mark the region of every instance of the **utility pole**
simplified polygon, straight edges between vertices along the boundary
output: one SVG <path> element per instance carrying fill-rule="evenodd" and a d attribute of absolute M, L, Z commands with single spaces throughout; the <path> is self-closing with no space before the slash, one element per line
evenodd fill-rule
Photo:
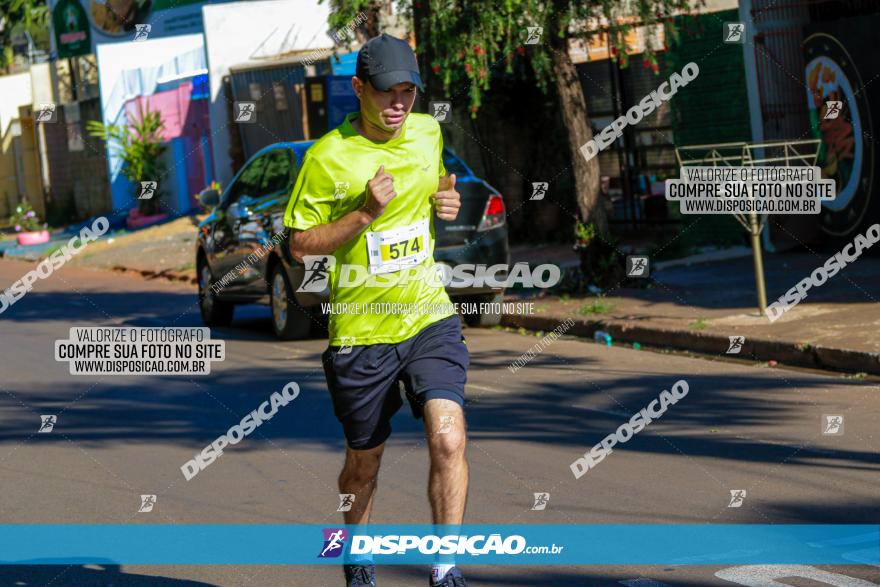
<path fill-rule="evenodd" d="M 75 102 L 78 100 L 78 73 L 77 69 L 78 63 L 78 57 L 69 57 L 67 61 L 70 75 L 71 85 L 71 93 L 72 101 Z"/>

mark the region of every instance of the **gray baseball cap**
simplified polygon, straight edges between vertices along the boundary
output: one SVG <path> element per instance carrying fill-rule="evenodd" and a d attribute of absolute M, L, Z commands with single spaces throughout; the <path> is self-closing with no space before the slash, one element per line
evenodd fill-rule
<path fill-rule="evenodd" d="M 419 72 L 418 64 L 414 53 L 408 44 L 404 41 L 384 33 L 371 39 L 362 46 L 358 54 L 356 65 L 356 76 L 365 81 L 369 80 L 374 87 L 383 92 L 397 83 L 410 82 L 423 89 L 423 84 Z"/>

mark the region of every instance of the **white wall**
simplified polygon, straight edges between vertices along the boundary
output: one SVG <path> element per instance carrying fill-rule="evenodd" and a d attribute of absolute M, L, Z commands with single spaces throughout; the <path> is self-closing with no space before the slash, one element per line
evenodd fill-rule
<path fill-rule="evenodd" d="M 102 107 L 106 122 L 115 122 L 111 118 L 115 118 L 124 101 L 129 97 L 123 78 L 125 72 L 143 72 L 139 74 L 129 74 L 128 89 L 137 88 L 137 94 L 152 94 L 158 77 L 160 73 L 159 68 L 174 58 L 202 48 L 204 42 L 201 34 L 193 34 L 134 42 L 98 45 L 96 53 L 99 75 L 99 84 Z"/>
<path fill-rule="evenodd" d="M 699 8 L 699 13 L 708 13 L 732 9 L 736 9 L 740 3 L 739 0 L 707 0 L 706 5 Z"/>
<path fill-rule="evenodd" d="M 38 105 L 42 103 L 57 103 L 58 101 L 54 91 L 52 79 L 51 65 L 49 62 L 31 65 L 30 69 L 31 79 L 31 90 L 33 103 Z"/>
<path fill-rule="evenodd" d="M 200 33 L 135 42 L 99 44 L 96 52 L 103 123 L 123 123 L 121 118 L 126 100 L 136 95 L 151 95 L 162 75 L 181 74 L 204 68 L 203 37 Z M 135 205 L 129 181 L 121 174 L 122 162 L 117 150 L 108 141 L 107 148 L 108 176 L 110 181 L 113 209 L 122 209 Z"/>
<path fill-rule="evenodd" d="M 212 145 L 215 173 L 224 188 L 233 176 L 229 155 L 229 122 L 222 80 L 231 66 L 254 61 L 265 61 L 279 53 L 330 48 L 334 45 L 327 34 L 329 10 L 328 3 L 318 4 L 317 0 L 260 0 L 207 5 L 202 6 L 211 95 L 210 117 L 212 133 Z"/>
<path fill-rule="evenodd" d="M 29 72 L 10 75 L 0 76 L 0 138 L 5 134 L 11 121 L 18 118 L 19 112 L 19 107 L 33 103 L 31 76 Z"/>

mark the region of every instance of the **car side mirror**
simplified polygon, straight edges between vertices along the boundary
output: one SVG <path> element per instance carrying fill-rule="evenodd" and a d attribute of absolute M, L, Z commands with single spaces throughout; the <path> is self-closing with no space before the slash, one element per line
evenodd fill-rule
<path fill-rule="evenodd" d="M 198 198 L 201 204 L 207 207 L 216 207 L 219 203 L 220 199 L 220 195 L 218 190 L 211 188 L 203 190 L 204 191 L 200 192 Z"/>

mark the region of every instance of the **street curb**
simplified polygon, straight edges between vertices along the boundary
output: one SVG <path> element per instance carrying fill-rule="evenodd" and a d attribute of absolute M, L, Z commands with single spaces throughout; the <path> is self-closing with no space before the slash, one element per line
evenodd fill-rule
<path fill-rule="evenodd" d="M 109 268 L 111 271 L 125 273 L 135 273 L 147 279 L 155 279 L 159 278 L 192 284 L 198 284 L 197 277 L 184 273 L 167 270 L 159 271 L 134 269 L 117 265 Z"/>
<path fill-rule="evenodd" d="M 604 330 L 615 340 L 690 351 L 716 356 L 767 361 L 773 360 L 779 363 L 794 366 L 880 375 L 880 353 L 875 353 L 819 346 L 812 346 L 794 342 L 747 338 L 739 354 L 726 355 L 730 340 L 727 336 L 692 331 L 635 325 L 622 321 L 611 321 L 570 317 L 532 316 L 505 314 L 500 323 L 504 326 L 549 332 L 566 320 L 573 320 L 574 324 L 566 333 L 590 339 L 597 330 Z"/>
<path fill-rule="evenodd" d="M 565 333 L 591 339 L 596 330 L 603 330 L 610 334 L 614 340 L 689 351 L 715 356 L 738 358 L 750 358 L 760 361 L 774 360 L 782 364 L 802 367 L 880 375 L 880 354 L 821 346 L 812 346 L 794 342 L 747 338 L 740 353 L 735 355 L 725 354 L 730 342 L 727 336 L 706 333 L 629 324 L 625 321 L 612 321 L 569 317 L 535 316 L 504 314 L 501 322 L 503 326 L 550 332 L 565 320 L 573 320 L 574 324 Z M 184 273 L 167 270 L 159 271 L 134 269 L 122 266 L 113 266 L 109 270 L 125 273 L 135 273 L 147 279 L 160 278 L 192 284 L 198 284 L 197 277 Z"/>

